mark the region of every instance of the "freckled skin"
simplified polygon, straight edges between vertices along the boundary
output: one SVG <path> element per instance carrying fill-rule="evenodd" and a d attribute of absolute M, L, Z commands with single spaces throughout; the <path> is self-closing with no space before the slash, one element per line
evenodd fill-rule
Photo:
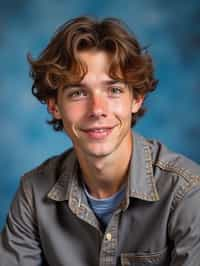
<path fill-rule="evenodd" d="M 101 165 L 106 169 L 106 161 L 110 161 L 109 166 L 113 162 L 116 174 L 122 169 L 120 161 L 129 162 L 132 146 L 131 120 L 132 114 L 138 111 L 142 103 L 142 98 L 136 101 L 133 97 L 132 92 L 124 83 L 118 82 L 111 85 L 109 84 L 114 81 L 108 76 L 109 64 L 109 57 L 105 52 L 99 51 L 86 51 L 78 53 L 80 58 L 87 66 L 87 72 L 83 79 L 77 88 L 70 87 L 65 90 L 59 90 L 57 104 L 53 100 L 50 100 L 48 106 L 55 118 L 62 119 L 65 131 L 72 140 L 76 153 L 80 163 L 83 167 L 88 168 L 94 163 L 98 169 L 98 162 L 101 166 L 100 160 L 105 162 Z M 88 169 L 84 170 L 90 175 Z M 90 166 L 87 165 L 89 161 Z"/>

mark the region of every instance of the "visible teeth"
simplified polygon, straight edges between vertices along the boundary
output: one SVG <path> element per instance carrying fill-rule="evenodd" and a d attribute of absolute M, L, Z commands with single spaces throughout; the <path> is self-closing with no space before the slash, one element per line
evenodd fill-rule
<path fill-rule="evenodd" d="M 100 133 L 105 131 L 107 129 L 93 129 L 92 131 L 96 132 L 100 132 Z"/>

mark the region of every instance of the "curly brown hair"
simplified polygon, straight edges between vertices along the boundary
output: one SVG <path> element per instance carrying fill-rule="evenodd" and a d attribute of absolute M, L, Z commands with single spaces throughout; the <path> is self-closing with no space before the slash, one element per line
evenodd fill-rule
<path fill-rule="evenodd" d="M 33 80 L 32 93 L 41 103 L 46 103 L 49 98 L 57 98 L 57 90 L 61 87 L 78 82 L 83 78 L 87 71 L 85 67 L 80 61 L 78 57 L 78 52 L 86 50 L 90 50 L 105 51 L 111 55 L 111 62 L 109 72 L 110 77 L 125 82 L 133 91 L 134 97 L 142 96 L 145 98 L 147 94 L 155 89 L 157 82 L 154 78 L 154 70 L 151 57 L 148 53 L 146 49 L 142 49 L 135 37 L 120 20 L 113 18 L 107 18 L 100 21 L 90 17 L 78 17 L 67 22 L 60 27 L 48 45 L 35 61 L 29 53 L 27 57 L 31 67 L 30 74 Z M 55 131 L 63 130 L 63 121 L 53 118 L 48 123 L 52 125 Z M 144 115 L 145 109 L 143 105 L 137 113 L 132 115 L 132 127 L 136 122 L 137 118 Z"/>

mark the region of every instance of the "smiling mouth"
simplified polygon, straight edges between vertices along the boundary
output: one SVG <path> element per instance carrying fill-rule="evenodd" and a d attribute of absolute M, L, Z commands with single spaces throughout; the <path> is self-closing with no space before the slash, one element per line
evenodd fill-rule
<path fill-rule="evenodd" d="M 83 130 L 84 134 L 85 132 L 89 138 L 98 140 L 103 139 L 111 134 L 111 133 L 114 128 L 115 127 L 103 127 L 101 128 L 95 128 L 87 129 Z"/>

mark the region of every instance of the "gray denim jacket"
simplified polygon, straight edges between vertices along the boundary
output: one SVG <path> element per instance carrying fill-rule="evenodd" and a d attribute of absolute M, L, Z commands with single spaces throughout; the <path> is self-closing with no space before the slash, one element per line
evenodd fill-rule
<path fill-rule="evenodd" d="M 21 184 L 10 209 L 7 221 L 0 238 L 0 266 L 37 266 L 41 265 L 60 266 L 110 266 L 118 265 L 129 266 L 133 265 L 138 266 L 168 265 L 172 266 L 200 266 L 200 167 L 191 161 L 180 155 L 175 154 L 169 151 L 162 145 L 155 141 L 148 141 L 134 133 L 134 150 L 130 167 L 126 198 L 114 213 L 104 233 L 102 232 L 99 222 L 89 207 L 80 183 L 80 173 L 78 163 L 74 151 L 70 150 L 61 155 L 48 160 L 36 169 L 26 174 L 21 180 Z"/>

